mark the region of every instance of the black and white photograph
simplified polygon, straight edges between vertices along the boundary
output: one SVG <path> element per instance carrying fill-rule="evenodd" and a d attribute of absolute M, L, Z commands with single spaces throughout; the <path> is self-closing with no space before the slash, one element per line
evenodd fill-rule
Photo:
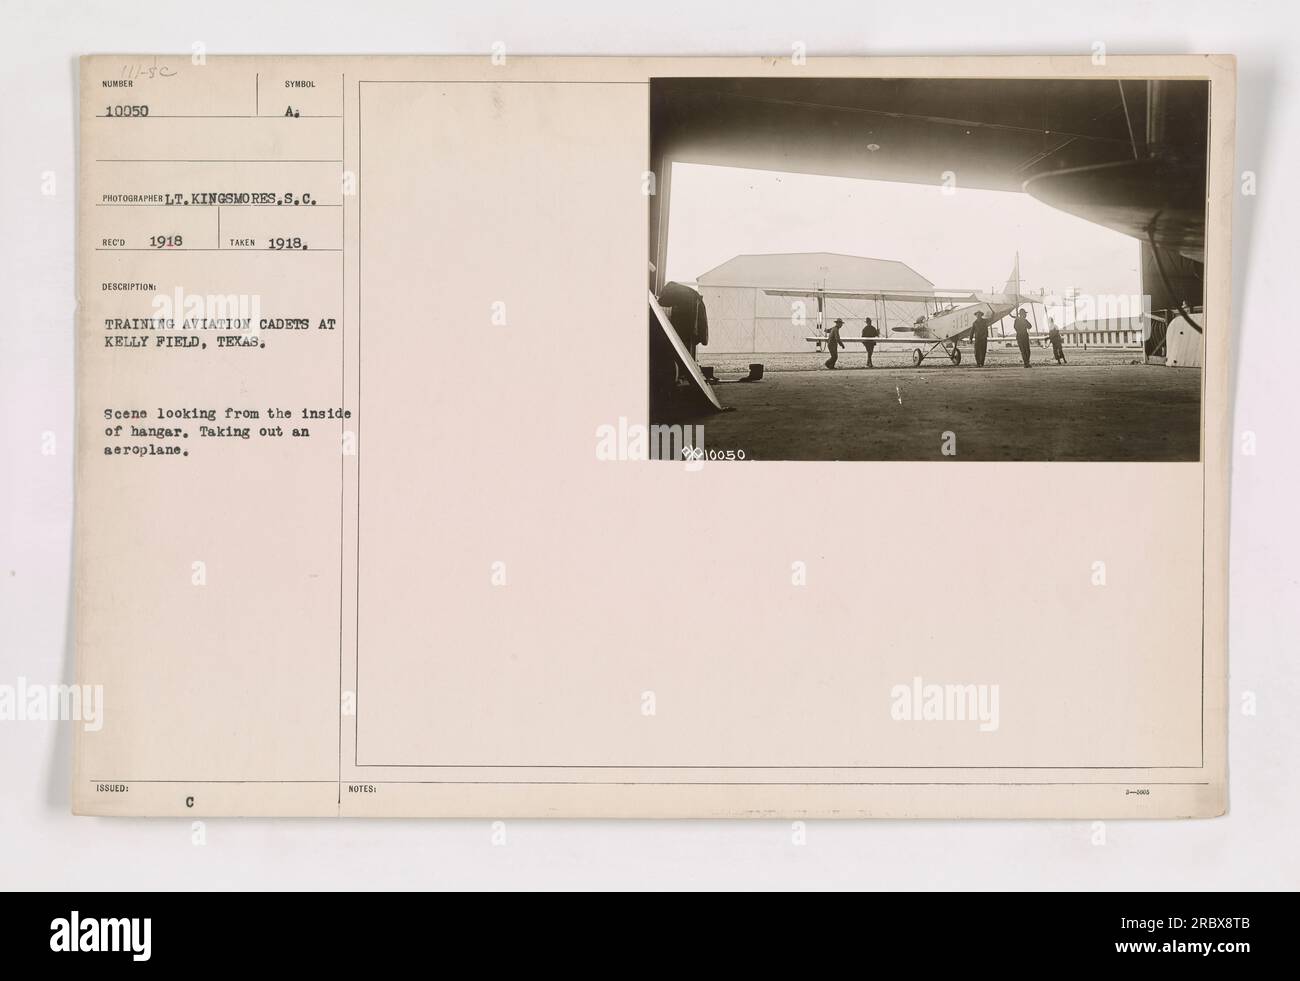
<path fill-rule="evenodd" d="M 1203 331 L 1223 328 L 1205 320 L 1205 238 L 1210 84 L 1196 80 L 931 78 L 659 78 L 651 82 L 650 318 L 649 383 L 652 423 L 689 425 L 714 455 L 753 460 L 1196 461 L 1200 459 Z"/>

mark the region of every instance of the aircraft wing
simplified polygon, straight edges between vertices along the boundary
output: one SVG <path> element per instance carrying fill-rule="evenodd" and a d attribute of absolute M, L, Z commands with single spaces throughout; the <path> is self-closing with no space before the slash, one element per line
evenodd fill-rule
<path fill-rule="evenodd" d="M 865 338 L 859 336 L 841 337 L 840 344 L 873 342 L 877 344 L 905 344 L 916 346 L 920 344 L 933 343 L 941 338 L 914 334 L 906 337 L 900 336 Z M 1003 335 L 990 334 L 988 338 L 989 342 L 1002 341 L 1013 342 L 1017 339 L 1014 334 Z M 970 327 L 961 333 L 943 339 L 951 341 L 968 339 L 970 335 Z M 829 335 L 809 336 L 804 339 L 809 342 L 827 342 Z M 1050 334 L 1030 332 L 1027 336 L 1031 339 L 1047 340 Z"/>
<path fill-rule="evenodd" d="M 905 337 L 896 336 L 871 338 L 855 337 L 841 337 L 840 342 L 843 345 L 850 343 L 860 343 L 873 342 L 877 344 L 907 344 L 913 346 L 925 343 L 932 343 L 938 338 L 916 335 Z M 827 342 L 829 335 L 805 337 L 805 340 L 811 342 Z"/>
<path fill-rule="evenodd" d="M 977 299 L 975 291 L 892 291 L 870 290 L 829 290 L 801 289 L 764 289 L 765 294 L 775 296 L 800 297 L 821 297 L 837 299 L 874 299 L 893 302 L 973 302 Z"/>

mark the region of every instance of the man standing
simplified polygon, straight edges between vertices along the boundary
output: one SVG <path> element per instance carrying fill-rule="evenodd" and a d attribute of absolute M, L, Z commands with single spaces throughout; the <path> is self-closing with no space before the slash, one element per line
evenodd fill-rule
<path fill-rule="evenodd" d="M 974 350 L 976 365 L 980 367 L 984 366 L 988 339 L 988 324 L 983 311 L 978 311 L 975 316 L 972 331 Z"/>
<path fill-rule="evenodd" d="M 1023 362 L 1023 366 L 1027 368 L 1030 366 L 1030 342 L 1029 338 L 1030 324 L 1024 309 L 1020 308 L 1017 312 L 1013 325 L 1017 342 Z"/>
<path fill-rule="evenodd" d="M 830 357 L 826 362 L 827 369 L 835 369 L 838 356 L 838 351 L 842 346 L 842 342 L 840 336 L 840 329 L 845 321 L 837 318 L 834 322 L 833 326 L 827 339 L 827 346 L 830 353 Z"/>
<path fill-rule="evenodd" d="M 862 331 L 862 338 L 874 338 L 879 336 L 879 331 L 873 323 L 872 318 L 868 317 L 865 320 L 865 325 Z M 874 367 L 873 360 L 873 354 L 876 343 L 872 340 L 865 340 L 864 345 L 868 360 L 868 368 Z"/>
<path fill-rule="evenodd" d="M 1059 329 L 1053 321 L 1048 335 L 1053 351 L 1053 357 L 1058 364 L 1067 362 L 1063 348 L 1063 340 Z"/>

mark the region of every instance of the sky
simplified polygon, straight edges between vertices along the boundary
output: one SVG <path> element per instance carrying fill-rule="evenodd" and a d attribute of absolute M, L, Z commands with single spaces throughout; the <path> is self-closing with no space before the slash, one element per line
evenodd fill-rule
<path fill-rule="evenodd" d="M 1075 286 L 1087 294 L 1128 296 L 1140 293 L 1139 249 L 1137 240 L 1054 209 L 1023 193 L 957 188 L 949 195 L 936 186 L 677 163 L 673 168 L 666 280 L 689 282 L 738 253 L 829 252 L 903 261 L 940 289 L 999 289 L 1006 282 L 1018 250 L 1023 290 L 1062 292 Z M 1052 309 L 1059 323 L 1073 319 Z"/>

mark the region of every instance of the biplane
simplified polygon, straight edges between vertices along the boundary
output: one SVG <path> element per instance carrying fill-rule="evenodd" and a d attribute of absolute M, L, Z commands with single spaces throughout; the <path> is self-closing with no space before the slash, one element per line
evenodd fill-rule
<path fill-rule="evenodd" d="M 842 345 L 853 343 L 895 345 L 900 344 L 913 345 L 912 366 L 918 366 L 938 349 L 955 365 L 961 362 L 960 340 L 970 335 L 977 313 L 983 312 L 990 327 L 1023 306 L 1033 309 L 1035 303 L 1042 304 L 1045 298 L 1024 296 L 1020 291 L 1019 260 L 1017 256 L 1011 275 L 1001 292 L 989 293 L 972 290 L 924 290 L 764 289 L 767 295 L 816 298 L 818 306 L 818 333 L 804 339 L 810 342 L 825 343 L 829 335 L 821 326 L 827 299 L 877 300 L 881 314 L 880 337 L 841 336 Z M 925 312 L 910 323 L 890 325 L 886 305 L 889 301 L 919 304 Z M 1049 334 L 1035 330 L 1028 335 L 1039 340 Z M 1008 339 L 990 334 L 990 341 Z"/>

